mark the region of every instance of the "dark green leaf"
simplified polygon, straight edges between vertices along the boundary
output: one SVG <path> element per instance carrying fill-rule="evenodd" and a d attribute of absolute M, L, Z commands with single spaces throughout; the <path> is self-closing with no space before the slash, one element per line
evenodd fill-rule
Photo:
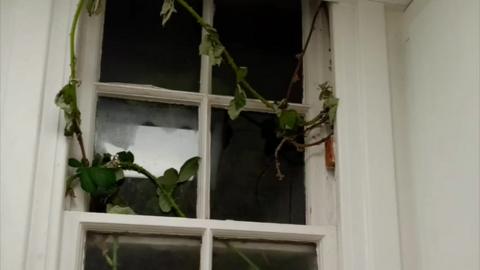
<path fill-rule="evenodd" d="M 211 28 L 210 32 L 206 35 L 203 38 L 200 45 L 199 46 L 199 52 L 201 55 L 205 55 L 209 56 L 210 61 L 212 66 L 213 65 L 220 65 L 222 61 L 222 55 L 225 49 L 225 47 L 220 43 L 218 35 L 215 29 Z"/>
<path fill-rule="evenodd" d="M 229 105 L 228 112 L 229 115 L 232 120 L 236 119 L 245 106 L 247 97 L 245 91 L 239 86 L 241 85 L 237 85 L 237 87 L 234 98 L 231 100 Z"/>
<path fill-rule="evenodd" d="M 162 212 L 163 212 L 167 213 L 171 211 L 172 207 L 171 205 L 165 196 L 161 191 L 160 189 L 157 189 L 158 200 L 159 206 Z"/>
<path fill-rule="evenodd" d="M 100 13 L 101 1 L 102 0 L 88 0 L 86 7 L 88 12 L 89 16 L 97 15 Z"/>
<path fill-rule="evenodd" d="M 96 167 L 101 165 L 102 163 L 103 156 L 100 153 L 96 153 L 94 156 L 92 163 L 92 167 Z"/>
<path fill-rule="evenodd" d="M 285 130 L 293 130 L 297 128 L 299 123 L 299 119 L 300 117 L 297 111 L 293 110 L 283 110 L 280 115 L 279 119 L 279 123 L 280 129 Z"/>
<path fill-rule="evenodd" d="M 134 156 L 132 152 L 128 151 L 124 151 L 117 153 L 118 159 L 122 162 L 128 162 L 133 163 L 134 161 Z"/>
<path fill-rule="evenodd" d="M 182 166 L 179 173 L 178 182 L 179 183 L 192 180 L 193 178 L 197 173 L 199 167 L 199 163 L 200 157 L 193 157 L 186 161 Z"/>
<path fill-rule="evenodd" d="M 81 187 L 87 192 L 94 196 L 104 195 L 108 195 L 114 192 L 116 188 L 117 174 L 117 170 L 108 168 L 94 167 L 84 168 L 86 167 L 80 167 L 77 171 L 80 175 L 80 179 Z"/>
<path fill-rule="evenodd" d="M 82 163 L 78 160 L 73 158 L 69 158 L 71 159 L 68 159 L 68 164 L 70 167 L 79 168 L 77 167 L 82 167 Z"/>
<path fill-rule="evenodd" d="M 238 82 L 242 80 L 247 76 L 248 72 L 248 68 L 246 67 L 240 67 L 237 72 L 236 75 L 237 79 L 237 83 Z"/>

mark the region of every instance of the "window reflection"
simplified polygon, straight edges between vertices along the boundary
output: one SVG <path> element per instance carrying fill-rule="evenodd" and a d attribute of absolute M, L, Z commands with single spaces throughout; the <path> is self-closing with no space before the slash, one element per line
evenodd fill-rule
<path fill-rule="evenodd" d="M 280 162 L 285 178 L 280 181 L 276 176 L 274 152 L 280 141 L 275 134 L 276 119 L 274 115 L 265 113 L 243 112 L 238 119 L 231 121 L 226 111 L 219 109 L 214 109 L 212 113 L 211 184 L 211 216 L 215 219 L 229 219 L 251 221 L 284 223 L 305 224 L 304 155 L 289 145 L 285 145 L 280 153 Z"/>
<path fill-rule="evenodd" d="M 120 151 L 128 150 L 134 153 L 136 162 L 157 176 L 162 176 L 165 170 L 172 167 L 179 170 L 185 161 L 198 155 L 198 107 L 137 101 L 103 97 L 99 97 L 97 105 L 95 148 L 96 153 L 107 153 L 114 154 Z M 142 175 L 129 171 L 125 171 L 126 178 L 117 195 L 117 199 L 129 206 L 138 214 L 149 215 L 174 215 L 173 211 L 167 214 L 160 210 L 155 186 Z M 177 186 L 174 195 L 179 206 L 188 217 L 196 217 L 196 193 L 197 181 L 195 180 Z M 103 204 L 91 200 L 91 211 L 104 211 Z"/>
<path fill-rule="evenodd" d="M 84 270 L 110 270 L 114 269 L 125 270 L 156 270 L 160 269 L 185 270 L 199 270 L 200 250 L 201 242 L 199 238 L 190 237 L 174 236 L 143 235 L 127 234 L 111 234 L 92 232 L 88 232 L 87 235 L 85 255 Z M 113 268 L 109 263 L 107 258 L 113 259 L 114 250 L 116 250 L 117 264 L 117 268 Z"/>
<path fill-rule="evenodd" d="M 262 241 L 244 241 L 224 239 L 215 239 L 213 251 L 213 270 L 242 270 L 247 269 L 278 270 L 317 270 L 316 255 L 316 244 L 284 242 Z M 240 255 L 245 255 L 250 261 L 249 263 Z M 253 264 L 258 267 L 254 269 Z"/>
<path fill-rule="evenodd" d="M 302 25 L 301 0 L 215 0 L 215 10 L 214 25 L 220 34 L 222 41 L 236 60 L 239 65 L 248 67 L 248 79 L 252 86 L 266 98 L 273 100 L 280 100 L 285 97 L 290 80 L 297 64 L 296 55 L 302 51 Z M 227 64 L 223 64 L 219 67 L 213 67 L 213 94 L 233 95 L 235 87 L 235 76 Z M 293 90 L 289 101 L 301 103 L 303 97 L 301 80 L 299 81 Z"/>
<path fill-rule="evenodd" d="M 115 0 L 107 1 L 105 17 L 100 82 L 118 82 L 153 85 L 169 89 L 187 91 L 198 92 L 200 73 L 200 57 L 198 52 L 201 36 L 201 28 L 193 18 L 180 7 L 164 28 L 161 23 L 160 11 L 163 1 L 153 0 Z M 197 10 L 201 11 L 202 4 L 201 0 L 188 0 L 190 4 Z"/>

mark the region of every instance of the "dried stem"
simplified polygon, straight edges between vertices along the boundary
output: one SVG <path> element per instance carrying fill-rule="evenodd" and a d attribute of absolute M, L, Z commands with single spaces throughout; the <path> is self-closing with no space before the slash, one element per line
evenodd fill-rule
<path fill-rule="evenodd" d="M 297 55 L 298 62 L 292 75 L 286 94 L 285 100 L 288 101 L 291 95 L 291 93 L 293 89 L 294 84 L 300 80 L 300 70 L 303 65 L 303 62 L 304 56 L 307 50 L 310 43 L 313 32 L 315 28 L 316 21 L 320 12 L 321 8 L 323 5 L 323 1 L 322 1 L 317 8 L 314 15 L 307 38 L 301 53 Z"/>

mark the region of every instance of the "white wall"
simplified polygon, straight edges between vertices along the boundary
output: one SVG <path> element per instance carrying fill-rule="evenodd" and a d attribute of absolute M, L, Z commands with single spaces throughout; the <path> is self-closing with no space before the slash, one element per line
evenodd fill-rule
<path fill-rule="evenodd" d="M 51 1 L 11 0 L 1 0 L 0 7 L 1 26 L 0 75 L 1 88 L 0 103 L 0 207 L 1 220 L 0 243 L 0 270 L 14 270 L 21 269 L 24 262 L 23 254 L 26 247 L 27 235 L 30 213 L 32 189 L 37 153 L 37 143 L 40 125 L 41 107 L 43 95 L 49 33 L 50 29 Z"/>
<path fill-rule="evenodd" d="M 479 0 L 414 0 L 405 13 L 398 11 L 387 11 L 387 28 L 389 39 L 389 54 L 395 148 L 397 187 L 401 233 L 403 270 L 479 270 L 479 90 Z"/>

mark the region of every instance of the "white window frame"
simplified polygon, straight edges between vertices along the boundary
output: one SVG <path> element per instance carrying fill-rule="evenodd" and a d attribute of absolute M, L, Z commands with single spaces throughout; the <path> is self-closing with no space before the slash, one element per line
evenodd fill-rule
<path fill-rule="evenodd" d="M 391 108 L 389 96 L 388 61 L 386 48 L 385 7 L 406 6 L 409 0 L 325 0 L 330 2 L 330 16 L 335 92 L 341 101 L 338 112 L 336 133 L 337 149 L 336 179 L 339 193 L 327 191 L 331 183 L 319 181 L 315 183 L 326 196 L 309 199 L 311 204 L 319 204 L 330 195 L 338 198 L 338 268 L 344 270 L 386 269 L 401 270 L 393 161 L 393 145 L 391 133 Z M 30 102 L 32 111 L 38 112 L 39 132 L 34 137 L 38 147 L 34 158 L 35 168 L 31 171 L 34 181 L 26 193 L 31 194 L 30 215 L 25 233 L 28 237 L 25 243 L 8 243 L 26 251 L 19 255 L 25 269 L 47 270 L 68 269 L 59 267 L 59 261 L 72 254 L 64 251 L 74 242 L 62 244 L 62 228 L 69 230 L 68 216 L 78 212 L 66 212 L 64 194 L 69 140 L 63 136 L 63 118 L 52 102 L 59 89 L 68 79 L 68 35 L 70 23 L 78 0 L 49 0 L 47 5 L 37 9 L 29 9 L 27 13 L 41 26 L 48 28 L 48 44 L 43 56 L 34 59 L 33 67 L 30 60 L 8 66 L 10 73 L 5 72 L 10 83 L 6 89 L 10 96 L 9 102 L 19 104 L 25 100 L 19 89 L 23 89 L 25 82 L 19 82 L 17 72 L 30 72 L 43 78 L 42 87 L 27 79 L 28 90 L 39 92 L 42 102 Z M 39 46 L 24 42 L 23 35 L 16 35 L 13 40 L 18 46 L 11 52 L 10 59 L 24 59 L 26 51 Z M 311 224 L 328 224 L 329 217 L 337 215 L 323 210 L 322 214 L 312 213 Z M 21 130 L 16 123 L 8 126 L 11 131 L 6 137 L 18 136 L 30 140 L 17 131 Z M 2 168 L 17 167 L 16 160 L 2 158 Z M 18 152 L 15 147 L 6 143 L 2 145 L 8 154 Z M 319 59 L 307 58 L 314 63 L 330 61 L 329 57 L 320 56 Z M 20 29 L 31 29 L 31 20 L 23 20 Z M 13 114 L 25 111 L 12 105 L 7 112 Z M 6 179 L 14 179 L 18 177 L 17 171 L 11 170 Z M 319 81 L 326 80 L 325 71 L 317 70 L 318 74 Z M 94 103 L 84 101 L 82 106 L 93 107 Z M 24 188 L 16 192 L 13 196 L 24 194 Z M 305 70 L 307 78 L 311 70 Z M 36 41 L 47 42 L 39 37 Z"/>
<path fill-rule="evenodd" d="M 88 231 L 143 233 L 200 236 L 202 240 L 200 270 L 211 270 L 213 237 L 222 237 L 261 240 L 300 241 L 317 244 L 317 270 L 336 270 L 336 258 L 335 183 L 333 175 L 324 166 L 324 151 L 322 146 L 308 149 L 305 154 L 306 225 L 297 225 L 251 222 L 209 220 L 210 213 L 210 125 L 212 108 L 227 108 L 232 97 L 210 94 L 212 71 L 208 56 L 201 56 L 201 66 L 199 92 L 185 92 L 149 86 L 120 83 L 99 83 L 104 12 L 101 16 L 90 18 L 83 17 L 79 34 L 79 73 L 82 84 L 79 89 L 79 105 L 82 111 L 84 138 L 87 155 L 92 156 L 96 105 L 98 97 L 109 97 L 198 106 L 199 112 L 199 155 L 202 160 L 198 175 L 197 212 L 197 219 L 140 216 L 88 213 L 86 196 L 78 196 L 68 204 L 64 216 L 64 226 L 62 251 L 60 269 L 68 269 L 83 270 L 83 260 L 85 236 Z M 316 115 L 321 108 L 318 99 L 319 92 L 318 85 L 327 80 L 331 80 L 328 58 L 329 44 L 328 24 L 325 16 L 320 14 L 304 63 L 304 104 L 290 104 L 292 108 L 310 117 Z M 302 0 L 302 24 L 304 40 L 309 33 L 313 13 L 318 5 L 318 0 Z M 260 101 L 249 98 L 244 111 L 269 112 Z M 214 6 L 212 0 L 203 0 L 203 16 L 207 22 L 212 23 Z M 84 194 L 79 188 L 75 194 Z M 74 156 L 80 154 L 73 149 Z"/>

